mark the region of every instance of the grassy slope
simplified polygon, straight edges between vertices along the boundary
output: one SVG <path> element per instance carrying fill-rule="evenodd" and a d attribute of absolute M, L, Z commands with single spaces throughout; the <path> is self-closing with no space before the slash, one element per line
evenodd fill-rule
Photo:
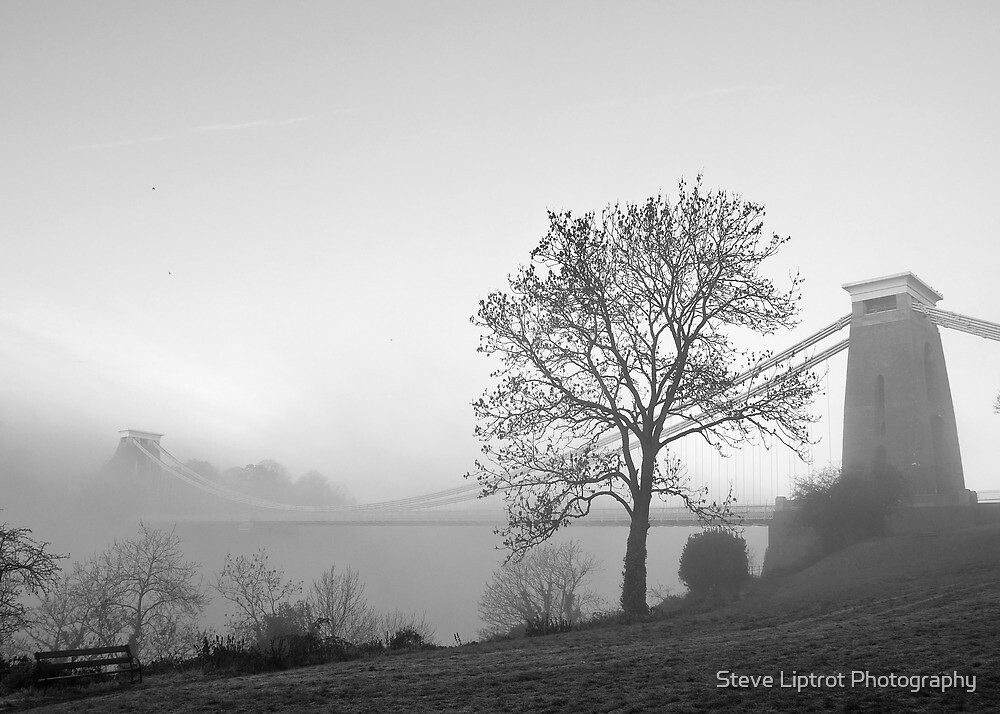
<path fill-rule="evenodd" d="M 148 678 L 145 684 L 8 698 L 0 707 L 50 712 L 113 711 L 175 712 L 357 711 L 361 712 L 426 711 L 638 712 L 681 711 L 1000 711 L 1000 526 L 929 537 L 903 537 L 862 543 L 781 582 L 762 586 L 751 596 L 725 609 L 629 626 L 599 628 L 542 638 L 391 655 L 367 661 L 340 663 L 271 674 L 221 679 L 192 675 Z M 978 676 L 976 693 L 865 689 L 717 689 L 716 671 L 725 669 L 748 675 L 812 672 L 823 674 L 868 670 L 876 674 L 929 674 L 954 671 Z"/>

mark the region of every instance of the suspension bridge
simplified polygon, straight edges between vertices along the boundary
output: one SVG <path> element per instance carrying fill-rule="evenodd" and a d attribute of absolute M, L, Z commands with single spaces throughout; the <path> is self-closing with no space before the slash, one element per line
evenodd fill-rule
<path fill-rule="evenodd" d="M 1000 491 L 966 491 L 954 411 L 938 326 L 1000 342 L 999 324 L 936 308 L 943 296 L 910 272 L 843 285 L 852 297 L 852 312 L 738 376 L 743 398 L 763 393 L 776 381 L 792 373 L 815 369 L 846 350 L 848 357 L 844 412 L 843 466 L 865 471 L 888 465 L 902 472 L 916 503 L 954 505 L 1000 500 Z M 155 520 L 233 522 L 244 528 L 267 524 L 293 524 L 297 526 L 368 525 L 505 525 L 505 515 L 496 497 L 472 507 L 482 490 L 475 482 L 413 497 L 356 505 L 299 505 L 251 495 L 191 469 L 161 446 L 162 434 L 131 429 L 123 431 L 112 465 L 146 487 L 149 502 L 163 506 Z M 784 504 L 779 492 L 789 493 L 796 469 L 803 465 L 792 451 L 768 440 L 725 457 L 706 445 L 684 445 L 691 439 L 681 439 L 672 455 L 681 459 L 692 488 L 705 488 L 710 500 L 722 501 L 728 492 L 735 494 L 734 516 L 745 525 L 767 524 Z M 697 526 L 697 518 L 680 504 L 668 501 L 650 508 L 651 526 Z M 590 514 L 574 523 L 586 526 L 628 525 L 627 513 L 617 505 L 591 508 Z M 665 437 L 681 433 L 709 414 L 678 418 L 666 427 Z M 598 446 L 612 445 L 620 438 L 615 432 L 599 438 Z M 849 336 L 834 341 L 848 327 Z"/>

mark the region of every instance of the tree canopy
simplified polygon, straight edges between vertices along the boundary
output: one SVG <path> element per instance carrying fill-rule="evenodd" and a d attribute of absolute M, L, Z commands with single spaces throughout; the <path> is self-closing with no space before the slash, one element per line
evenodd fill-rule
<path fill-rule="evenodd" d="M 337 505 L 354 503 L 353 499 L 341 484 L 333 484 L 320 472 L 313 469 L 294 480 L 285 465 L 270 459 L 266 459 L 254 464 L 249 464 L 243 467 L 232 467 L 221 472 L 210 463 L 195 460 L 190 461 L 185 465 L 201 475 L 253 496 L 278 502 L 302 505 Z"/>
<path fill-rule="evenodd" d="M 692 187 L 681 180 L 677 202 L 658 195 L 640 204 L 613 205 L 600 215 L 549 212 L 549 231 L 530 255 L 531 261 L 509 278 L 509 290 L 489 293 L 471 320 L 481 329 L 479 351 L 500 360 L 494 384 L 473 404 L 483 456 L 476 464 L 483 495 L 505 493 L 509 524 L 502 532 L 510 552 L 519 555 L 574 519 L 587 515 L 595 498 L 617 500 L 631 517 L 622 596 L 626 613 L 646 611 L 646 535 L 651 497 L 676 497 L 705 519 L 726 514 L 726 503 L 707 503 L 704 492 L 690 488 L 680 464 L 669 456 L 669 445 L 694 434 L 723 451 L 765 432 L 800 450 L 808 443 L 808 406 L 818 385 L 814 374 L 786 369 L 784 364 L 745 379 L 745 373 L 768 356 L 737 347 L 734 334 L 768 335 L 795 324 L 801 279 L 797 273 L 780 289 L 760 268 L 789 239 L 763 236 L 763 206 L 723 193 L 703 190 L 700 177 Z"/>
<path fill-rule="evenodd" d="M 49 543 L 36 541 L 31 535 L 31 529 L 12 527 L 3 522 L 0 526 L 0 645 L 4 645 L 13 634 L 30 623 L 31 612 L 21 599 L 26 595 L 40 595 L 57 585 L 59 570 L 58 560 L 65 557 L 48 551 Z"/>

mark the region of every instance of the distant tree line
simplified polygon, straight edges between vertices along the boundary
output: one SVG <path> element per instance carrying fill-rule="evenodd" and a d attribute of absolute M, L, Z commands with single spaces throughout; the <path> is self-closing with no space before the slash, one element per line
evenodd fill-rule
<path fill-rule="evenodd" d="M 194 459 L 186 462 L 185 466 L 207 479 L 259 498 L 296 505 L 347 505 L 355 502 L 342 485 L 331 483 L 320 471 L 312 470 L 297 478 L 293 478 L 285 466 L 274 460 L 268 459 L 241 467 L 232 467 L 221 471 L 210 462 Z"/>

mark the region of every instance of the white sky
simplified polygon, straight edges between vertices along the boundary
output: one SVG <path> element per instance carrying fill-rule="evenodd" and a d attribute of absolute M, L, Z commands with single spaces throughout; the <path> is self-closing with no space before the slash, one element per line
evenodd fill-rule
<path fill-rule="evenodd" d="M 1000 5 L 988 2 L 522 3 L 414 2 L 6 2 L 0 14 L 0 449 L 37 448 L 42 438 L 59 435 L 37 459 L 73 458 L 86 473 L 112 455 L 119 428 L 164 431 L 164 446 L 180 458 L 204 458 L 222 467 L 274 458 L 297 473 L 316 468 L 368 501 L 456 486 L 477 453 L 470 403 L 488 383 L 489 364 L 475 352 L 476 332 L 467 320 L 488 290 L 499 288 L 545 232 L 548 208 L 581 212 L 674 190 L 678 178 L 704 173 L 707 182 L 768 206 L 768 229 L 794 239 L 772 265 L 777 275 L 799 268 L 805 276 L 803 325 L 773 345 L 782 349 L 850 310 L 842 283 L 911 269 L 946 295 L 940 307 L 1000 322 L 1000 305 L 993 295 L 998 238 L 993 213 L 999 189 Z M 1000 489 L 992 449 L 1000 423 L 991 413 L 1000 345 L 944 332 L 969 486 Z M 837 440 L 843 384 L 831 388 Z"/>

